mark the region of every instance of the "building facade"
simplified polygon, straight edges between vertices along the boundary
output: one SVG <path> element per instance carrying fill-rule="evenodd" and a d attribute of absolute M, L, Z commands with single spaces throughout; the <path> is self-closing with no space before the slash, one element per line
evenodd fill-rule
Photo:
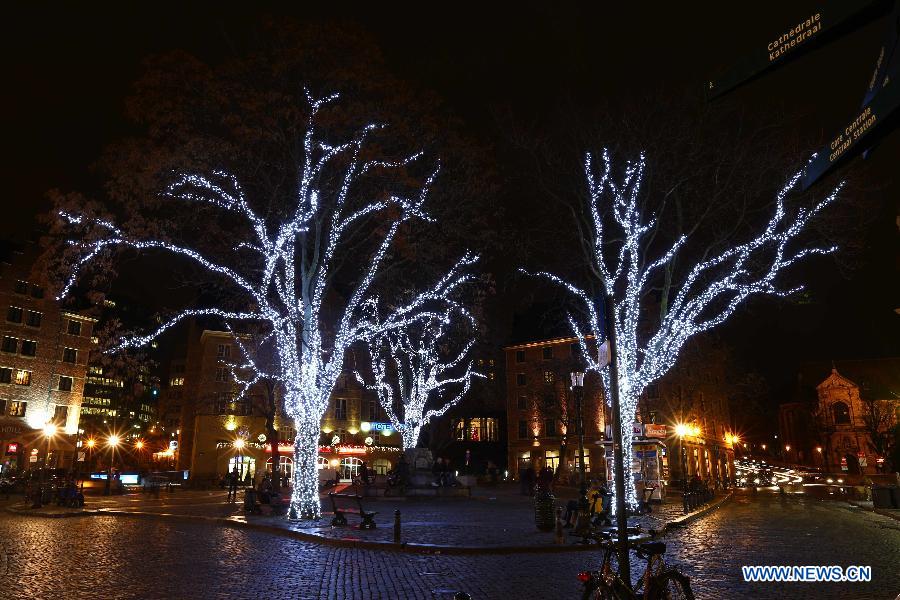
<path fill-rule="evenodd" d="M 73 461 L 79 427 L 79 416 L 89 355 L 93 345 L 92 330 L 96 321 L 91 317 L 63 310 L 30 271 L 37 250 L 14 251 L 0 269 L 0 309 L 5 317 L 0 322 L 0 441 L 4 454 L 2 458 L 3 469 L 16 471 L 42 466 L 70 466 Z"/>
<path fill-rule="evenodd" d="M 563 476 L 578 469 L 578 451 L 577 418 L 574 395 L 571 388 L 570 373 L 580 370 L 578 339 L 566 337 L 513 345 L 505 347 L 507 446 L 508 450 L 507 467 L 510 474 L 517 476 L 524 469 L 548 466 Z M 586 473 L 603 474 L 606 468 L 602 443 L 606 419 L 599 378 L 594 374 L 585 376 L 583 408 L 584 438 L 584 464 Z"/>
<path fill-rule="evenodd" d="M 272 418 L 277 439 L 279 470 L 283 476 L 292 474 L 295 431 L 291 419 L 286 417 L 279 391 L 258 383 L 242 395 L 231 371 L 240 350 L 230 332 L 194 328 L 190 331 L 185 355 L 170 362 L 160 405 L 162 444 L 154 457 L 161 465 L 170 462 L 189 472 L 191 480 L 199 484 L 218 481 L 221 476 L 237 468 L 244 478 L 257 479 L 274 468 L 268 422 Z M 345 374 L 340 377 L 323 418 L 318 463 L 320 468 L 338 472 L 340 479 L 349 479 L 358 474 L 363 461 L 378 474 L 385 474 L 400 455 L 401 437 L 390 425 L 375 396 L 363 389 L 352 375 Z M 269 394 L 277 395 L 270 402 Z"/>
<path fill-rule="evenodd" d="M 900 401 L 895 390 L 900 390 L 900 358 L 841 361 L 830 364 L 830 373 L 826 364 L 810 364 L 805 366 L 799 375 L 797 398 L 779 407 L 779 425 L 783 444 L 775 451 L 787 461 L 821 468 L 828 472 L 847 472 L 851 474 L 875 474 L 890 469 L 897 470 L 897 465 L 887 465 L 886 461 L 895 443 L 892 431 L 900 418 Z"/>

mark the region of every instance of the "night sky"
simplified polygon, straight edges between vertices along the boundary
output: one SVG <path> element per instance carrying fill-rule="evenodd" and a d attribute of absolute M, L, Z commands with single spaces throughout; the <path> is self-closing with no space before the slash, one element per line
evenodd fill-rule
<path fill-rule="evenodd" d="M 584 3 L 551 8 L 535 3 L 510 3 L 508 8 L 450 3 L 386 9 L 384 3 L 343 3 L 343 11 L 321 8 L 313 12 L 271 6 L 267 14 L 289 14 L 298 18 L 347 20 L 361 24 L 375 36 L 396 75 L 437 92 L 464 121 L 467 131 L 490 145 L 497 134 L 495 111 L 501 106 L 527 118 L 540 115 L 565 97 L 604 98 L 626 107 L 630 100 L 664 89 L 702 88 L 706 81 L 737 60 L 753 45 L 776 36 L 793 21 L 815 11 L 814 2 L 758 3 Z M 121 110 L 130 85 L 140 73 L 143 56 L 180 47 L 212 62 L 228 54 L 230 41 L 241 38 L 259 13 L 252 7 L 224 9 L 214 3 L 150 3 L 141 8 L 71 3 L 64 8 L 21 6 L 5 10 L 3 45 L 5 158 L 3 180 L 6 184 L 0 239 L 28 238 L 36 215 L 50 206 L 44 198 L 48 189 L 90 191 L 94 186 L 89 169 L 105 144 L 129 131 Z M 762 301 L 738 317 L 721 332 L 752 365 L 769 375 L 779 396 L 802 360 L 900 355 L 900 317 L 891 313 L 900 303 L 897 224 L 900 163 L 900 130 L 881 143 L 869 161 L 866 176 L 880 191 L 878 214 L 870 228 L 862 266 L 847 279 L 826 265 L 808 269 L 811 304 L 801 306 Z M 814 149 L 858 109 L 886 26 L 881 18 L 729 95 L 724 101 L 741 104 L 750 113 L 786 110 L 798 115 L 796 131 Z M 845 168 L 857 169 L 858 159 Z"/>

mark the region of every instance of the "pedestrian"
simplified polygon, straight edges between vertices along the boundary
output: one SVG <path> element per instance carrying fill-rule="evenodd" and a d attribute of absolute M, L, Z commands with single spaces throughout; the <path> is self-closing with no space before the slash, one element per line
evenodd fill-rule
<path fill-rule="evenodd" d="M 235 502 L 240 476 L 237 466 L 236 465 L 230 475 L 228 483 L 228 495 L 227 500 L 231 502 Z"/>
<path fill-rule="evenodd" d="M 539 488 L 543 491 L 552 491 L 552 487 L 554 476 L 552 468 L 545 464 L 538 475 L 538 482 Z"/>
<path fill-rule="evenodd" d="M 364 485 L 369 485 L 370 479 L 368 467 L 366 461 L 362 461 L 360 468 L 360 476 L 361 480 Z"/>

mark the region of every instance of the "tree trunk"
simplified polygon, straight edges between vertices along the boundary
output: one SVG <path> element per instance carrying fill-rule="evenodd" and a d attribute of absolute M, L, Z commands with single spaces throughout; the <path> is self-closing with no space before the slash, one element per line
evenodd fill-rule
<path fill-rule="evenodd" d="M 295 425 L 297 433 L 294 443 L 294 456 L 293 489 L 289 514 L 289 518 L 312 519 L 319 519 L 321 515 L 317 462 L 320 433 L 320 420 L 302 421 L 295 418 Z"/>
<path fill-rule="evenodd" d="M 421 428 L 420 424 L 415 426 L 405 426 L 401 433 L 403 449 L 405 450 L 415 448 L 417 445 Z"/>

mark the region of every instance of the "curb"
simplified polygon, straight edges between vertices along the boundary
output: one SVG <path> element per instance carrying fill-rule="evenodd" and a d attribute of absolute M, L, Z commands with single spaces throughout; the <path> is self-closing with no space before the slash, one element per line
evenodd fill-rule
<path fill-rule="evenodd" d="M 866 506 L 863 506 L 854 501 L 848 501 L 849 504 L 856 507 L 860 509 L 875 513 L 895 520 L 900 521 L 900 511 L 877 508 L 870 508 Z"/>
<path fill-rule="evenodd" d="M 119 516 L 136 518 L 165 519 L 187 522 L 203 522 L 238 529 L 257 531 L 327 546 L 381 551 L 439 555 L 512 554 L 564 553 L 597 550 L 597 544 L 584 545 L 577 543 L 541 546 L 458 546 L 409 542 L 399 543 L 328 537 L 287 528 L 223 517 L 139 511 L 127 511 L 112 509 L 91 509 L 70 513 L 33 512 L 29 509 L 16 509 L 7 506 L 6 511 L 14 514 L 47 518 L 65 518 L 99 516 Z M 710 505 L 668 523 L 657 529 L 647 530 L 651 538 L 665 534 L 669 528 L 683 526 L 713 510 L 731 498 L 731 494 Z"/>
<path fill-rule="evenodd" d="M 682 527 L 714 510 L 718 508 L 728 501 L 733 497 L 734 492 L 728 492 L 725 496 L 707 505 L 700 509 L 666 523 L 657 533 L 658 536 L 666 533 L 668 529 Z"/>

